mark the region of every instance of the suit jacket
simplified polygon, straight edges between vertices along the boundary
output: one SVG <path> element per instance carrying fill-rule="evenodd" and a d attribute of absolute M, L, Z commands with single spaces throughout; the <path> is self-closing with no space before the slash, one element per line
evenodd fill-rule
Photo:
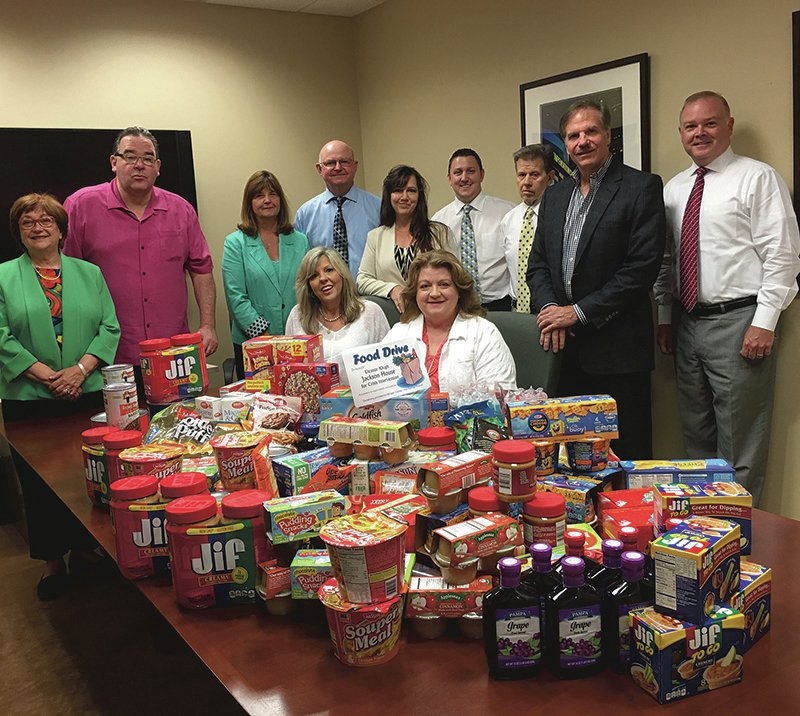
<path fill-rule="evenodd" d="M 279 262 L 282 266 L 281 276 L 267 254 L 260 237 L 249 237 L 239 230 L 225 238 L 222 261 L 222 275 L 226 299 L 232 322 L 232 342 L 239 344 L 248 338 L 247 329 L 260 317 L 270 322 L 270 334 L 278 335 L 283 333 L 286 320 L 296 301 L 294 283 L 301 259 L 308 250 L 308 241 L 305 235 L 297 231 L 279 236 Z"/>
<path fill-rule="evenodd" d="M 661 177 L 633 169 L 613 159 L 589 210 L 579 241 L 572 281 L 572 302 L 578 304 L 587 318 L 588 325 L 576 324 L 573 328 L 575 335 L 567 338 L 567 350 L 577 350 L 581 368 L 587 372 L 612 374 L 647 371 L 654 367 L 654 341 L 650 291 L 657 277 L 665 246 L 665 215 Z M 543 198 L 526 278 L 533 298 L 532 306 L 535 313 L 550 303 L 569 305 L 562 277 L 563 236 L 566 214 L 575 184 L 570 178 L 547 189 Z"/>
<path fill-rule="evenodd" d="M 113 363 L 119 341 L 120 333 L 113 302 L 99 268 L 83 260 L 62 256 L 62 296 L 63 342 L 60 350 L 56 340 L 48 303 L 28 255 L 24 254 L 18 258 L 0 265 L 0 398 L 20 400 L 54 399 L 47 387 L 21 375 L 38 360 L 54 370 L 74 366 L 85 353 L 93 354 L 104 363 Z M 84 392 L 99 391 L 104 383 L 99 370 L 88 377 L 82 387 Z"/>

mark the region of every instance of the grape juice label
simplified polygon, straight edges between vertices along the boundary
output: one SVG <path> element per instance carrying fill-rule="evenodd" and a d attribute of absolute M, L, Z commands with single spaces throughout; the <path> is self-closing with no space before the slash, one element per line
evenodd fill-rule
<path fill-rule="evenodd" d="M 542 657 L 542 638 L 539 605 L 516 609 L 497 609 L 496 614 L 496 624 L 498 667 L 503 668 L 517 668 L 534 666 L 540 662 Z"/>
<path fill-rule="evenodd" d="M 630 662 L 631 629 L 629 625 L 629 611 L 638 610 L 652 605 L 652 602 L 640 602 L 642 603 L 622 604 L 618 606 L 618 647 L 619 659 L 621 663 L 626 664 Z"/>
<path fill-rule="evenodd" d="M 599 605 L 584 607 L 558 610 L 559 632 L 559 662 L 562 667 L 568 669 L 596 665 L 601 659 L 601 618 Z"/>

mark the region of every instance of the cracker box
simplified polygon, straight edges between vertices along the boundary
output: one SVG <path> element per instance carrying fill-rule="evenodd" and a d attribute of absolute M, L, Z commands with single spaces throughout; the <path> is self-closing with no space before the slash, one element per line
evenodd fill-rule
<path fill-rule="evenodd" d="M 605 510 L 615 510 L 637 508 L 645 507 L 653 510 L 653 495 L 652 488 L 640 488 L 636 489 L 613 490 L 600 492 L 597 496 L 597 508 L 598 518 L 602 521 Z"/>
<path fill-rule="evenodd" d="M 491 513 L 456 524 L 434 530 L 431 553 L 435 552 L 437 561 L 446 566 L 457 567 L 473 561 L 477 558 L 493 555 L 500 549 L 511 545 L 518 546 L 523 544 L 523 534 L 519 523 L 512 517 L 498 513 Z"/>
<path fill-rule="evenodd" d="M 338 363 L 319 363 L 291 363 L 281 364 L 273 366 L 269 392 L 278 395 L 296 396 L 302 399 L 302 408 L 304 413 L 316 417 L 320 414 L 320 397 L 339 384 L 340 380 Z"/>
<path fill-rule="evenodd" d="M 618 465 L 625 473 L 627 489 L 650 487 L 656 484 L 680 483 L 685 484 L 705 484 L 713 482 L 735 482 L 735 472 L 732 466 L 723 459 L 714 459 L 642 460 L 621 460 Z"/>
<path fill-rule="evenodd" d="M 689 515 L 700 515 L 731 520 L 741 527 L 741 554 L 746 555 L 751 554 L 752 536 L 751 518 L 752 510 L 752 495 L 737 482 L 716 482 L 703 485 L 677 484 L 657 485 L 653 487 L 654 501 L 654 526 L 656 534 L 664 533 L 668 518 L 684 519 Z"/>
<path fill-rule="evenodd" d="M 272 465 L 280 495 L 284 497 L 300 494 L 303 489 L 309 482 L 314 474 L 323 466 L 336 463 L 337 459 L 332 457 L 326 447 L 301 453 L 279 456 L 272 459 Z"/>
<path fill-rule="evenodd" d="M 460 504 L 456 509 L 449 513 L 445 514 L 427 514 L 419 513 L 415 526 L 415 551 L 429 556 L 433 553 L 432 549 L 433 545 L 433 534 L 436 529 L 466 521 L 470 516 L 467 504 Z"/>
<path fill-rule="evenodd" d="M 291 599 L 318 599 L 317 592 L 320 586 L 329 579 L 335 576 L 332 568 L 329 554 L 327 549 L 305 549 L 297 551 L 293 559 L 290 567 L 291 583 Z"/>
<path fill-rule="evenodd" d="M 654 534 L 653 525 L 653 509 L 652 506 L 634 507 L 616 509 L 605 509 L 600 520 L 603 538 L 619 539 L 621 527 L 632 526 L 639 529 L 637 549 L 641 552 L 647 554 L 649 542 L 653 539 Z"/>
<path fill-rule="evenodd" d="M 414 430 L 407 422 L 349 418 L 341 416 L 334 416 L 321 422 L 318 436 L 319 440 L 331 442 L 356 443 L 373 446 L 384 446 L 401 449 L 409 447 L 414 442 L 416 435 Z"/>
<path fill-rule="evenodd" d="M 202 395 L 195 398 L 195 410 L 203 419 L 214 421 L 222 421 L 221 399 L 213 396 Z"/>
<path fill-rule="evenodd" d="M 432 497 L 441 496 L 451 493 L 455 490 L 460 490 L 488 483 L 492 477 L 492 456 L 480 451 L 474 450 L 424 464 L 419 467 L 416 479 L 417 490 Z"/>
<path fill-rule="evenodd" d="M 743 642 L 743 654 L 769 630 L 771 619 L 771 598 L 772 572 L 770 568 L 742 559 L 740 563 L 740 586 L 739 590 L 732 599 L 732 607 L 745 615 L 745 626 Z"/>
<path fill-rule="evenodd" d="M 321 527 L 328 521 L 346 514 L 349 504 L 348 499 L 332 489 L 307 495 L 277 498 L 265 501 L 263 505 L 265 516 L 265 527 L 271 542 L 275 545 L 299 541 L 318 536 Z"/>
<path fill-rule="evenodd" d="M 668 617 L 650 607 L 630 612 L 629 621 L 632 629 L 631 672 L 634 681 L 661 704 L 726 686 L 741 681 L 743 673 L 742 641 L 744 628 L 744 618 L 742 614 L 726 608 L 718 609 L 712 618 L 698 625 Z"/>
<path fill-rule="evenodd" d="M 515 401 L 506 404 L 506 415 L 511 439 L 547 438 L 562 441 L 577 437 L 596 437 L 612 439 L 618 438 L 618 418 L 616 401 L 608 395 L 590 395 L 547 399 L 539 401 Z"/>
<path fill-rule="evenodd" d="M 597 494 L 602 488 L 602 481 L 589 477 L 575 477 L 555 474 L 537 481 L 538 489 L 559 494 L 565 498 L 566 504 L 567 523 L 581 523 L 590 522 L 595 518 L 596 512 L 594 503 L 597 498 Z"/>
<path fill-rule="evenodd" d="M 323 361 L 322 339 L 320 335 L 299 335 L 297 336 L 260 336 L 244 341 L 242 345 L 246 385 L 248 391 L 268 392 L 272 371 L 268 370 L 271 366 L 283 363 L 318 363 Z"/>
<path fill-rule="evenodd" d="M 427 427 L 430 411 L 447 410 L 447 394 L 437 393 L 427 390 L 413 392 L 397 398 L 356 408 L 353 403 L 352 392 L 349 386 L 338 386 L 320 397 L 320 421 L 337 415 L 347 417 L 367 419 L 381 419 L 408 422 L 416 430 Z M 443 398 L 445 403 L 440 404 Z"/>
<path fill-rule="evenodd" d="M 448 585 L 442 577 L 421 577 L 417 576 L 410 579 L 406 603 L 405 616 L 412 618 L 422 616 L 437 616 L 447 618 L 457 618 L 469 613 L 482 613 L 483 596 L 492 588 L 492 577 L 480 576 L 467 585 Z"/>
<path fill-rule="evenodd" d="M 675 618 L 697 624 L 703 623 L 717 606 L 728 606 L 739 588 L 740 580 L 740 526 L 733 522 L 713 517 L 699 516 L 690 516 L 679 525 L 657 538 L 651 543 L 650 552 L 654 562 L 656 587 L 655 606 L 657 611 Z"/>

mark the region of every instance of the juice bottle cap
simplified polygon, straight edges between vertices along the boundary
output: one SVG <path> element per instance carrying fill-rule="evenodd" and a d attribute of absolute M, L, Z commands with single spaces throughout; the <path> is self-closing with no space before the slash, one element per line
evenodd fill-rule
<path fill-rule="evenodd" d="M 642 553 L 634 551 L 626 551 L 621 555 L 622 574 L 625 581 L 631 582 L 640 581 L 644 575 L 644 570 L 645 558 Z"/>
<path fill-rule="evenodd" d="M 508 588 L 512 588 L 518 586 L 520 582 L 520 577 L 521 565 L 520 561 L 512 557 L 507 557 L 499 560 L 498 565 L 500 576 L 500 581 L 501 587 Z"/>
<path fill-rule="evenodd" d="M 673 517 L 674 518 L 668 518 L 666 522 L 666 530 L 668 531 L 676 527 L 681 524 L 682 524 L 683 520 L 682 519 Z"/>
<path fill-rule="evenodd" d="M 564 535 L 565 545 L 573 547 L 580 547 L 585 544 L 586 534 L 579 530 L 567 530 Z"/>
<path fill-rule="evenodd" d="M 562 567 L 564 582 L 565 586 L 580 586 L 585 583 L 584 576 L 584 570 L 585 564 L 583 559 L 579 557 L 574 557 L 570 556 L 562 559 Z"/>
<path fill-rule="evenodd" d="M 616 569 L 620 568 L 621 564 L 621 556 L 624 549 L 624 545 L 620 540 L 612 539 L 605 539 L 602 543 L 603 564 L 608 567 Z"/>
<path fill-rule="evenodd" d="M 530 545 L 529 550 L 532 560 L 534 570 L 540 572 L 546 572 L 551 570 L 552 546 L 545 543 L 535 543 Z"/>
<path fill-rule="evenodd" d="M 634 545 L 638 544 L 639 528 L 635 526 L 628 525 L 620 528 L 619 533 L 619 539 L 626 545 Z"/>

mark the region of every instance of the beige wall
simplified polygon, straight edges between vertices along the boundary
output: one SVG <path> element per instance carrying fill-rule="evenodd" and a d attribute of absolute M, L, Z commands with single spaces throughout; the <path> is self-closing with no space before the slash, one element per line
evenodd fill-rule
<path fill-rule="evenodd" d="M 517 0 L 490 3 L 483 0 L 392 0 L 356 18 L 358 86 L 367 186 L 376 190 L 387 168 L 400 161 L 414 164 L 431 182 L 431 208 L 438 208 L 452 197 L 444 178 L 450 150 L 465 145 L 477 148 L 485 163 L 487 192 L 515 200 L 511 155 L 520 141 L 519 84 L 646 51 L 652 56 L 652 169 L 667 179 L 689 164 L 676 136 L 677 116 L 683 97 L 694 91 L 711 87 L 726 95 L 736 115 L 735 149 L 773 165 L 789 181 L 792 167 L 791 14 L 798 4 L 789 0 L 758 4 L 741 0 L 701 6 L 695 1 L 618 0 L 607 3 L 585 1 L 565 5 Z M 798 422 L 796 404 L 800 402 L 800 383 L 794 378 L 794 361 L 800 347 L 799 307 L 794 305 L 784 317 L 768 482 L 763 507 L 800 519 L 800 486 L 795 466 L 800 460 L 800 440 L 791 439 Z M 656 454 L 663 457 L 681 456 L 672 364 L 660 358 L 654 378 Z"/>

